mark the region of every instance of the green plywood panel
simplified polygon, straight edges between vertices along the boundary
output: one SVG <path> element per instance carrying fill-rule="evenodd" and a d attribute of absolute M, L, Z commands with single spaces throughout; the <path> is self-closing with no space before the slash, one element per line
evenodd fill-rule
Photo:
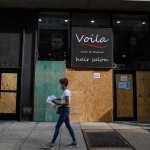
<path fill-rule="evenodd" d="M 62 94 L 62 90 L 60 89 L 59 80 L 60 78 L 64 77 L 65 63 L 64 61 L 38 61 L 36 64 L 35 77 L 35 81 L 34 104 L 34 120 L 37 121 L 56 121 L 58 116 L 57 117 L 56 111 L 50 104 L 46 103 L 46 99 L 48 95 L 54 95 L 58 97 Z"/>

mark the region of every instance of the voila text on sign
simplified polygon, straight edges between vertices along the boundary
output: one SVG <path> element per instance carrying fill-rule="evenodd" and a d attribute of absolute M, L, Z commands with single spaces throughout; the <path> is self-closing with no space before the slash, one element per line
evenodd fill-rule
<path fill-rule="evenodd" d="M 105 43 L 109 42 L 109 38 L 108 38 L 104 36 L 100 36 L 99 34 L 93 35 L 95 34 L 92 34 L 88 36 L 89 35 L 80 34 L 80 35 L 76 33 L 75 35 L 78 43 L 82 43 L 80 42 L 85 43 L 97 43 L 97 44 L 101 43 Z"/>

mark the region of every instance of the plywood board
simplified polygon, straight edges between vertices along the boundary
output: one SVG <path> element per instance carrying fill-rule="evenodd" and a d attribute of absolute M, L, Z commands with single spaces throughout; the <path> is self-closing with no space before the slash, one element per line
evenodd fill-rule
<path fill-rule="evenodd" d="M 1 76 L 1 90 L 16 90 L 17 88 L 17 74 L 15 73 L 2 73 Z"/>
<path fill-rule="evenodd" d="M 125 75 L 127 76 L 127 81 L 123 81 L 122 78 L 123 75 L 121 74 L 116 74 L 116 92 L 117 108 L 117 117 L 123 118 L 124 117 L 133 117 L 133 79 L 132 74 Z M 127 87 L 122 84 L 124 84 L 128 83 L 131 85 L 128 87 Z M 121 84 L 124 86 L 121 87 L 120 83 Z"/>
<path fill-rule="evenodd" d="M 112 95 L 112 70 L 101 70 L 97 71 L 91 70 L 80 70 L 66 69 L 65 75 L 69 80 L 69 87 L 72 92 L 71 105 L 72 109 L 71 114 L 71 120 L 75 122 L 95 121 L 112 121 L 112 108 L 113 104 Z M 95 72 L 100 73 L 100 78 L 96 79 L 92 77 Z"/>
<path fill-rule="evenodd" d="M 0 95 L 0 113 L 16 113 L 16 93 L 10 92 L 1 92 Z M 1 79 L 0 84 L 1 84 L 0 87 L 1 90 L 17 90 L 17 74 L 15 73 L 1 73 L 0 78 L 1 78 L 0 81 Z"/>
<path fill-rule="evenodd" d="M 16 93 L 10 93 L 2 92 L 0 95 L 0 113 L 16 113 Z"/>
<path fill-rule="evenodd" d="M 141 122 L 150 122 L 150 71 L 137 71 L 136 73 L 136 77 L 137 93 L 137 109 L 138 115 L 137 113 L 138 119 L 138 121 Z"/>
<path fill-rule="evenodd" d="M 60 97 L 62 93 L 62 91 L 59 84 L 59 79 L 63 77 L 64 77 L 65 64 L 64 61 L 39 61 L 36 64 L 35 79 L 35 83 L 34 102 L 34 120 L 37 121 L 50 121 L 52 122 L 57 121 L 58 115 L 56 114 L 56 110 L 51 105 L 46 102 L 47 97 L 50 95 L 55 95 L 56 97 Z"/>

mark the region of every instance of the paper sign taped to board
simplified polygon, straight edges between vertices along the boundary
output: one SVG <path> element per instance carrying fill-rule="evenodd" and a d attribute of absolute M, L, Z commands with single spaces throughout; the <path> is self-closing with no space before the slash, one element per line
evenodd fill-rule
<path fill-rule="evenodd" d="M 128 81 L 128 75 L 121 75 L 120 77 L 120 81 Z"/>
<path fill-rule="evenodd" d="M 128 80 L 128 82 L 119 82 L 118 84 L 118 88 L 121 89 L 129 89 L 127 90 L 131 89 L 131 84 Z"/>
<path fill-rule="evenodd" d="M 93 78 L 96 79 L 100 79 L 101 78 L 101 74 L 97 72 L 93 73 Z"/>

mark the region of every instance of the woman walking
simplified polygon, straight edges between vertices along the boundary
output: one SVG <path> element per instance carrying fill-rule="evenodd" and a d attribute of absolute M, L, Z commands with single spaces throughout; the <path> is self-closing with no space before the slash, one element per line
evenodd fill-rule
<path fill-rule="evenodd" d="M 59 80 L 59 82 L 63 91 L 63 93 L 61 97 L 62 98 L 58 98 L 52 101 L 54 103 L 58 106 L 59 106 L 57 112 L 59 114 L 59 118 L 55 127 L 55 131 L 52 139 L 51 142 L 44 146 L 43 149 L 46 149 L 53 148 L 55 144 L 55 142 L 58 136 L 60 128 L 63 123 L 65 123 L 66 126 L 70 134 L 72 139 L 72 143 L 67 146 L 77 146 L 77 143 L 73 129 L 71 126 L 70 121 L 69 115 L 70 113 L 70 103 L 71 91 L 67 88 L 68 86 L 68 80 L 67 78 L 63 78 Z"/>

